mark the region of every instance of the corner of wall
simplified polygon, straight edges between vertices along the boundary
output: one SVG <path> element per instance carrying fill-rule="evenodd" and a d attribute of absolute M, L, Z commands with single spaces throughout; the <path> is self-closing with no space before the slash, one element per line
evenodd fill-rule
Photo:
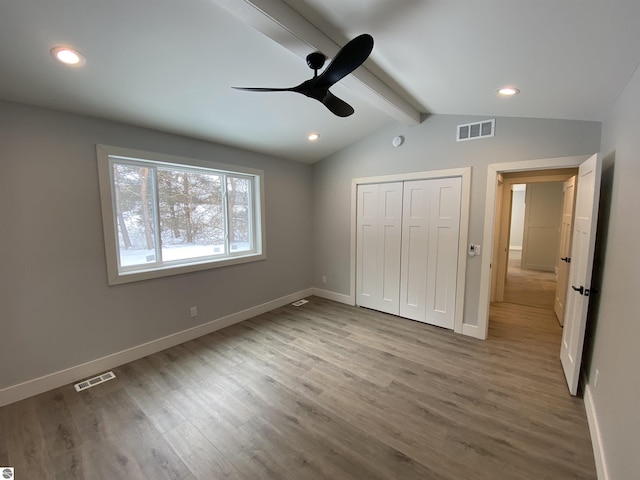
<path fill-rule="evenodd" d="M 355 306 L 355 299 L 351 296 L 317 288 L 313 288 L 311 294 L 316 296 L 348 305 Z"/>

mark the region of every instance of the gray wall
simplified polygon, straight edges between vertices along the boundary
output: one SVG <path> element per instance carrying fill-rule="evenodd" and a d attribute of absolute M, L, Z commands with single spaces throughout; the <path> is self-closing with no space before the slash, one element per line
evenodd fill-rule
<path fill-rule="evenodd" d="M 601 292 L 590 307 L 594 314 L 588 327 L 591 348 L 587 350 L 588 386 L 599 423 L 602 442 L 611 479 L 623 479 L 640 478 L 640 377 L 638 370 L 640 363 L 640 315 L 636 299 L 640 290 L 640 259 L 635 249 L 640 233 L 640 221 L 638 217 L 640 170 L 640 72 L 638 70 L 603 124 L 601 152 L 604 156 L 598 237 L 594 279 Z M 600 371 L 597 388 L 594 381 L 595 369 Z"/>
<path fill-rule="evenodd" d="M 310 287 L 311 201 L 311 166 L 145 129 L 17 104 L 0 102 L 0 339 L 0 389 L 108 355 Z M 109 287 L 107 282 L 95 148 L 97 143 L 183 156 L 265 170 L 267 260 L 258 262 Z M 195 321 L 188 316 L 191 305 L 198 305 L 199 315 Z"/>
<path fill-rule="evenodd" d="M 313 165 L 313 215 L 314 247 L 313 282 L 316 287 L 346 295 L 350 294 L 350 192 L 351 178 L 472 166 L 472 175 L 469 243 L 482 243 L 485 201 L 487 165 L 493 163 L 588 154 L 599 152 L 600 138 L 600 123 L 541 119 L 497 118 L 495 137 L 457 143 L 455 139 L 456 125 L 482 120 L 488 117 L 433 115 L 417 127 L 389 127 Z M 467 259 L 464 323 L 476 326 L 479 295 L 480 271 L 480 256 Z M 406 142 L 396 149 L 390 143 L 395 135 L 403 135 Z M 327 285 L 320 284 L 322 275 L 327 276 Z"/>
<path fill-rule="evenodd" d="M 563 199 L 563 182 L 543 182 L 527 184 L 524 233 L 524 242 L 522 254 L 522 268 L 547 271 L 554 271 L 557 263 L 557 254 L 560 238 L 560 229 L 562 221 Z"/>

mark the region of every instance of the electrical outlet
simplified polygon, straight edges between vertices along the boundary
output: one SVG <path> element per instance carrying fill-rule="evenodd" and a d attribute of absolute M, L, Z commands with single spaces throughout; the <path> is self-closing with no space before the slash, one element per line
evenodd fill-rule
<path fill-rule="evenodd" d="M 597 388 L 599 377 L 599 369 L 595 369 L 594 378 L 593 383 L 594 389 Z"/>
<path fill-rule="evenodd" d="M 198 316 L 198 313 L 197 306 L 194 306 L 190 307 L 190 314 L 192 318 L 194 318 Z"/>
<path fill-rule="evenodd" d="M 326 284 L 327 282 L 327 277 L 323 275 L 321 279 L 322 283 L 322 284 Z"/>

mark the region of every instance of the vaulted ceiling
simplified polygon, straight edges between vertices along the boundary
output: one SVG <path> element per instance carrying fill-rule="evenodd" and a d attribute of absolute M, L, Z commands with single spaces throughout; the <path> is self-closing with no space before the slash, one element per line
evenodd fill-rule
<path fill-rule="evenodd" d="M 602 120 L 640 62 L 640 2 L 625 0 L 594 1 L 580 0 L 348 0 L 1 0 L 0 5 L 0 99 L 48 107 L 154 128 L 310 163 L 316 161 L 393 122 L 414 125 L 430 113 Z M 374 51 L 364 65 L 332 88 L 332 92 L 355 107 L 355 114 L 346 118 L 335 117 L 319 102 L 294 93 L 257 93 L 232 90 L 232 86 L 290 87 L 313 76 L 303 58 L 318 48 L 331 57 L 350 39 L 362 33 L 371 33 L 375 41 Z M 57 45 L 71 46 L 83 54 L 87 62 L 82 67 L 69 67 L 56 62 L 49 51 Z M 508 99 L 495 92 L 504 85 L 516 86 L 521 93 Z M 306 140 L 311 131 L 321 134 L 316 143 Z"/>

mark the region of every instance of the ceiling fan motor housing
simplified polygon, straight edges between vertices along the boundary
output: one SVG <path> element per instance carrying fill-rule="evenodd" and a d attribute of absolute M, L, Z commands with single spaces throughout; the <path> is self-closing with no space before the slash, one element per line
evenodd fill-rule
<path fill-rule="evenodd" d="M 326 56 L 322 53 L 318 51 L 308 54 L 306 60 L 308 66 L 316 72 L 323 67 L 326 60 Z"/>

